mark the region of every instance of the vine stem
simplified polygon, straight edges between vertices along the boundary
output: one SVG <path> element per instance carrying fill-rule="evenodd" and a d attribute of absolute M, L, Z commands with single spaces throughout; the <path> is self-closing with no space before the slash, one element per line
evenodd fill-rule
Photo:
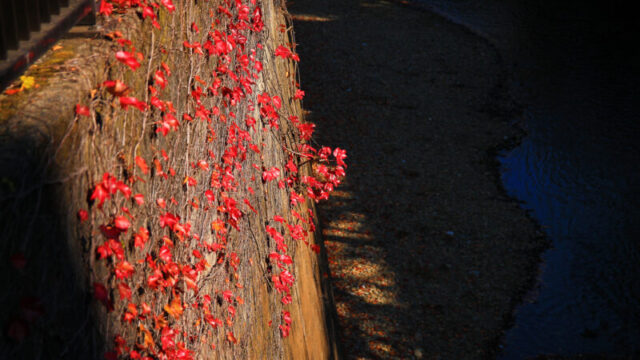
<path fill-rule="evenodd" d="M 134 148 L 132 155 L 134 157 L 136 156 L 138 148 L 144 136 L 146 128 L 146 124 L 148 115 L 148 112 L 152 110 L 150 108 L 144 113 L 142 126 L 142 130 Z M 154 54 L 155 38 L 155 33 L 152 29 L 151 34 L 151 42 L 149 59 L 147 69 L 146 80 L 148 80 L 150 75 L 151 69 L 151 65 L 153 61 Z M 145 103 L 149 104 L 148 103 L 149 93 L 148 87 L 145 90 Z M 133 171 L 135 176 L 136 167 L 134 167 Z"/>

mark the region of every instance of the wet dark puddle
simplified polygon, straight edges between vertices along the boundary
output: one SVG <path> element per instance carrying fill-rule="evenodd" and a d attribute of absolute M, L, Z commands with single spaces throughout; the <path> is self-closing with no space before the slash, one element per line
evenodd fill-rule
<path fill-rule="evenodd" d="M 586 354 L 632 356 L 640 353 L 640 94 L 640 44 L 635 36 L 631 9 L 611 3 L 562 2 L 472 1 L 435 1 L 425 2 L 455 21 L 469 27 L 495 44 L 513 73 L 512 86 L 514 95 L 525 107 L 524 118 L 518 119 L 528 134 L 517 148 L 500 155 L 502 179 L 509 195 L 522 201 L 549 236 L 553 246 L 543 254 L 540 283 L 531 297 L 516 310 L 514 327 L 507 332 L 500 359 L 520 359 L 542 355 L 567 355 Z"/>

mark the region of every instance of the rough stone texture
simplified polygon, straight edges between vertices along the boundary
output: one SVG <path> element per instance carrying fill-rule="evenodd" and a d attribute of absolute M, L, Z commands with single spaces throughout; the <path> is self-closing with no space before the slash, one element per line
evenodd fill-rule
<path fill-rule="evenodd" d="M 218 60 L 189 56 L 181 43 L 194 35 L 188 30 L 192 23 L 209 24 L 209 8 L 216 9 L 220 1 L 197 2 L 175 1 L 178 12 L 158 16 L 163 31 L 153 31 L 150 22 L 141 23 L 134 13 L 100 23 L 101 30 L 73 33 L 60 43 L 63 48 L 49 53 L 27 72 L 41 86 L 10 96 L 0 95 L 0 179 L 1 231 L 0 285 L 4 290 L 0 323 L 4 332 L 19 311 L 21 296 L 35 296 L 45 311 L 30 328 L 26 341 L 15 344 L 7 337 L 0 338 L 0 354 L 15 358 L 102 358 L 101 352 L 112 347 L 114 334 L 136 337 L 135 327 L 122 326 L 123 301 L 116 301 L 115 310 L 109 314 L 94 300 L 89 289 L 94 281 L 107 283 L 108 269 L 95 257 L 96 247 L 104 241 L 97 229 L 123 206 L 128 206 L 133 216 L 132 230 L 142 226 L 159 230 L 155 198 L 174 196 L 178 204 L 185 204 L 204 189 L 184 187 L 179 179 L 190 173 L 190 162 L 205 157 L 210 149 L 219 160 L 228 140 L 226 126 L 218 120 L 211 124 L 217 136 L 208 142 L 206 121 L 182 122 L 181 113 L 193 110 L 187 91 L 194 85 L 188 83 L 195 74 L 207 81 Z M 304 244 L 287 240 L 294 262 L 293 304 L 286 306 L 293 318 L 291 335 L 283 340 L 278 329 L 282 304 L 271 283 L 267 256 L 276 247 L 266 234 L 264 225 L 279 214 L 291 221 L 288 193 L 273 182 L 263 184 L 251 165 L 283 167 L 288 157 L 283 147 L 292 148 L 297 136 L 283 118 L 280 129 L 263 131 L 260 121 L 252 135 L 254 143 L 264 145 L 260 156 L 248 151 L 244 172 L 236 174 L 243 185 L 251 184 L 256 192 L 251 195 L 242 184 L 233 197 L 250 201 L 259 213 L 254 217 L 247 208 L 237 231 L 230 231 L 226 253 L 236 252 L 241 260 L 235 275 L 218 254 L 206 258 L 213 266 L 200 276 L 200 295 L 209 293 L 216 300 L 220 291 L 237 283 L 243 286 L 233 292 L 244 299 L 233 326 L 213 332 L 215 351 L 203 345 L 196 358 L 338 358 L 333 329 L 331 291 L 323 274 L 324 262 Z M 286 43 L 291 33 L 279 31 L 281 24 L 289 24 L 286 9 L 281 1 L 261 1 L 266 31 L 248 39 L 248 46 L 261 42 L 266 49 L 258 55 L 265 66 L 250 98 L 265 91 L 284 99 L 282 113 L 302 117 L 301 107 L 290 100 L 297 69 L 289 62 L 272 60 L 275 46 Z M 97 86 L 107 79 L 121 79 L 132 88 L 129 94 L 145 101 L 151 70 L 157 69 L 161 61 L 168 63 L 173 71 L 162 99 L 172 101 L 182 125 L 180 132 L 163 137 L 155 134 L 154 123 L 161 118 L 158 111 L 120 110 L 115 98 Z M 146 205 L 138 207 L 123 198 L 106 203 L 101 211 L 88 201 L 91 189 L 107 171 L 121 179 L 142 174 L 134 165 L 134 157 L 158 158 L 160 149 L 165 149 L 170 160 L 163 162 L 164 169 L 175 168 L 176 181 L 164 181 L 157 173 L 132 185 L 133 193 L 145 194 Z M 135 74 L 113 59 L 118 46 L 103 35 L 115 30 L 121 31 L 147 57 Z M 175 206 L 171 210 L 193 225 L 192 232 L 211 237 L 210 223 L 216 214 Z M 23 252 L 28 265 L 21 271 L 10 266 L 9 256 Z M 92 110 L 92 117 L 74 117 L 75 103 L 88 104 Z M 90 219 L 81 225 L 76 216 L 78 209 L 90 209 Z M 165 294 L 153 300 L 156 311 L 169 301 L 172 294 Z M 187 246 L 173 254 L 176 259 L 188 259 L 191 249 Z M 240 106 L 236 122 L 243 128 L 247 108 Z M 312 202 L 297 206 L 299 214 L 315 211 Z M 220 104 L 219 97 L 202 100 L 207 109 Z M 227 331 L 232 330 L 239 342 L 235 345 L 225 340 Z M 191 326 L 196 319 L 185 316 L 180 320 L 183 327 Z M 143 283 L 148 273 L 136 273 L 133 283 Z M 199 184 L 208 184 L 210 174 L 195 176 Z M 152 302 L 150 293 L 137 293 L 137 299 Z M 183 301 L 191 304 L 194 295 L 184 292 Z M 306 239 L 311 244 L 318 244 L 313 233 Z M 135 258 L 135 249 L 126 247 L 127 254 Z M 160 235 L 152 234 L 152 241 L 160 241 Z M 308 163 L 301 171 L 310 172 Z"/>

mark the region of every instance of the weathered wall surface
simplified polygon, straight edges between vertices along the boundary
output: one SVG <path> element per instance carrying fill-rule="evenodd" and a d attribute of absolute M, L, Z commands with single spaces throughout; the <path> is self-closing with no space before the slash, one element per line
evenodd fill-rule
<path fill-rule="evenodd" d="M 28 73 L 40 86 L 10 96 L 0 95 L 1 156 L 2 261 L 0 279 L 6 291 L 0 320 L 6 331 L 1 352 L 16 357 L 103 357 L 145 356 L 176 358 L 337 358 L 330 297 L 316 245 L 313 202 L 291 202 L 292 193 L 305 196 L 310 182 L 300 180 L 313 172 L 310 164 L 335 166 L 300 147 L 305 141 L 293 116 L 302 119 L 300 96 L 296 96 L 296 64 L 291 53 L 274 57 L 279 45 L 291 49 L 291 27 L 281 1 L 192 1 L 188 0 L 127 7 L 132 3 L 118 0 L 102 19 L 100 32 L 74 33 Z M 287 284 L 289 273 L 296 281 Z M 106 82 L 121 80 L 123 85 Z"/>

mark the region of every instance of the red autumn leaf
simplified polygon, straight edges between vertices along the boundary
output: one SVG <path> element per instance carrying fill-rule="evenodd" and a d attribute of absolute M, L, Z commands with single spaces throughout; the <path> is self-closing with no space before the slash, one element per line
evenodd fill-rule
<path fill-rule="evenodd" d="M 286 324 L 284 325 L 279 325 L 279 327 L 281 331 L 281 335 L 283 338 L 289 336 L 290 328 L 290 326 Z"/>
<path fill-rule="evenodd" d="M 121 38 L 116 40 L 116 42 L 117 42 L 123 47 L 127 46 L 131 46 L 132 45 L 132 41 L 128 39 Z"/>
<path fill-rule="evenodd" d="M 142 302 L 141 307 L 142 310 L 141 315 L 146 315 L 150 313 L 152 309 L 151 308 L 146 302 Z"/>
<path fill-rule="evenodd" d="M 143 205 L 144 203 L 144 196 L 141 194 L 137 194 L 133 196 L 133 197 L 135 201 L 138 205 Z"/>
<path fill-rule="evenodd" d="M 317 254 L 319 254 L 321 249 L 317 244 L 311 244 L 310 247 L 313 252 Z"/>
<path fill-rule="evenodd" d="M 139 111 L 143 112 L 146 110 L 147 106 L 146 102 L 141 101 L 134 97 L 129 97 L 121 96 L 123 97 L 119 97 L 120 107 L 126 110 L 130 106 L 136 107 Z"/>
<path fill-rule="evenodd" d="M 86 210 L 82 209 L 80 209 L 77 214 L 78 219 L 82 222 L 86 221 L 88 218 L 88 213 Z"/>
<path fill-rule="evenodd" d="M 94 285 L 94 297 L 99 301 L 106 307 L 108 311 L 112 311 L 113 309 L 113 304 L 109 297 L 107 290 L 104 285 L 100 283 L 94 282 L 93 287 Z"/>
<path fill-rule="evenodd" d="M 165 62 L 161 62 L 161 65 L 167 76 L 171 76 L 171 72 L 169 67 Z"/>
<path fill-rule="evenodd" d="M 137 310 L 135 306 L 135 304 L 129 303 L 127 309 L 129 310 L 124 314 L 123 319 L 125 322 L 130 323 L 136 318 L 137 314 Z M 139 355 L 135 358 L 140 359 Z"/>
<path fill-rule="evenodd" d="M 256 119 L 250 116 L 246 116 L 248 117 L 245 119 L 246 126 L 251 128 L 255 128 L 256 120 Z M 259 152 L 259 149 L 258 151 L 255 152 Z M 251 145 L 253 145 L 252 143 Z"/>
<path fill-rule="evenodd" d="M 134 54 L 124 51 L 120 51 L 116 52 L 116 59 L 121 62 L 128 66 L 134 71 L 141 66 L 139 63 L 136 59 L 134 55 Z"/>
<path fill-rule="evenodd" d="M 291 324 L 292 320 L 290 314 L 290 312 L 286 311 L 282 311 L 282 315 L 283 319 L 286 324 Z"/>
<path fill-rule="evenodd" d="M 219 319 L 214 317 L 210 314 L 206 314 L 208 315 L 205 315 L 205 321 L 210 324 L 213 328 L 217 328 L 218 326 L 222 326 L 223 324 L 222 320 Z"/>
<path fill-rule="evenodd" d="M 343 160 L 347 157 L 346 152 L 346 151 L 339 148 L 335 148 L 333 152 L 333 156 L 335 157 L 336 161 L 337 164 L 346 168 L 347 166 L 344 162 Z"/>
<path fill-rule="evenodd" d="M 147 164 L 145 160 L 141 157 L 140 156 L 136 156 L 135 158 L 135 162 L 136 164 L 145 175 L 149 173 L 149 169 Z"/>
<path fill-rule="evenodd" d="M 166 113 L 163 117 L 162 121 L 155 122 L 159 125 L 157 129 L 156 128 L 156 133 L 162 133 L 163 136 L 165 136 L 172 130 L 174 131 L 178 129 L 179 123 L 175 116 L 174 115 L 170 113 Z"/>
<path fill-rule="evenodd" d="M 90 110 L 88 106 L 84 106 L 79 104 L 76 104 L 75 110 L 75 114 L 81 116 L 79 115 L 86 116 L 90 116 Z"/>
<path fill-rule="evenodd" d="M 193 178 L 192 177 L 186 176 L 184 180 L 183 181 L 183 185 L 185 184 L 189 186 L 195 186 L 197 185 L 197 181 Z"/>
<path fill-rule="evenodd" d="M 275 259 L 285 264 L 291 264 L 293 263 L 291 257 L 285 254 L 280 254 L 276 252 L 272 252 L 269 254 L 269 258 Z"/>
<path fill-rule="evenodd" d="M 244 200 L 243 200 L 246 205 L 250 208 L 250 210 L 257 214 L 258 213 L 256 209 L 252 206 L 249 200 L 245 198 Z"/>
<path fill-rule="evenodd" d="M 236 344 L 238 341 L 235 337 L 233 333 L 234 332 L 229 331 L 226 336 L 227 340 L 230 342 L 234 344 Z"/>
<path fill-rule="evenodd" d="M 166 263 L 170 263 L 172 259 L 172 255 L 168 246 L 164 245 L 160 248 L 159 252 L 158 257 L 163 261 Z"/>
<path fill-rule="evenodd" d="M 156 204 L 161 208 L 164 209 L 166 206 L 166 202 L 163 198 L 159 198 L 156 200 Z"/>
<path fill-rule="evenodd" d="M 120 300 L 126 299 L 130 300 L 132 295 L 132 292 L 129 286 L 125 282 L 121 282 L 119 283 L 118 284 L 118 289 L 120 297 Z"/>
<path fill-rule="evenodd" d="M 213 191 L 209 190 L 206 190 L 204 194 L 210 204 L 215 200 L 215 197 Z"/>
<path fill-rule="evenodd" d="M 165 88 L 167 84 L 167 80 L 164 74 L 161 70 L 157 70 L 154 74 L 154 80 L 156 84 L 157 84 L 163 89 Z"/>
<path fill-rule="evenodd" d="M 116 187 L 117 185 L 117 189 L 128 199 L 131 195 L 131 191 L 130 187 L 123 182 L 122 181 L 118 181 Z"/>
<path fill-rule="evenodd" d="M 165 110 L 165 103 L 161 100 L 155 96 L 151 96 L 150 101 L 151 105 L 153 106 L 162 112 L 166 111 Z"/>
<path fill-rule="evenodd" d="M 279 56 L 286 59 L 292 56 L 291 50 L 281 45 L 280 45 L 276 48 L 275 52 L 275 56 Z"/>
<path fill-rule="evenodd" d="M 217 232 L 223 231 L 225 228 L 225 223 L 221 219 L 217 219 L 211 222 L 212 230 L 213 230 Z"/>
<path fill-rule="evenodd" d="M 301 138 L 306 141 L 310 140 L 315 127 L 315 124 L 311 123 L 306 123 L 302 124 L 298 124 L 297 127 L 299 129 Z"/>
<path fill-rule="evenodd" d="M 149 238 L 149 232 L 146 228 L 142 227 L 140 227 L 138 231 L 134 236 L 134 246 L 139 248 L 143 248 Z"/>
<path fill-rule="evenodd" d="M 122 216 L 116 216 L 114 220 L 114 224 L 116 228 L 124 232 L 126 232 L 130 226 L 130 222 L 126 217 Z"/>
<path fill-rule="evenodd" d="M 96 252 L 98 253 L 99 257 L 99 259 L 103 259 L 113 254 L 112 250 L 111 249 L 107 244 L 102 244 L 104 245 L 101 245 L 96 248 Z"/>
<path fill-rule="evenodd" d="M 195 292 L 197 293 L 199 289 L 198 288 L 196 281 L 193 279 L 185 276 L 183 279 L 184 280 L 186 285 L 187 285 L 187 288 L 191 289 Z"/>
<path fill-rule="evenodd" d="M 222 293 L 224 300 L 230 303 L 233 303 L 233 294 L 230 290 L 226 290 L 222 292 Z"/>
<path fill-rule="evenodd" d="M 143 19 L 150 17 L 152 20 L 156 18 L 156 15 L 152 7 L 150 6 L 145 6 L 142 11 L 142 15 Z"/>
<path fill-rule="evenodd" d="M 276 167 L 272 167 L 271 169 L 264 171 L 262 175 L 263 181 L 267 181 L 266 182 L 276 179 L 280 174 L 280 170 Z"/>
<path fill-rule="evenodd" d="M 282 103 L 280 97 L 276 95 L 277 96 L 273 96 L 272 100 L 274 105 L 276 109 L 280 109 L 282 105 Z"/>
<path fill-rule="evenodd" d="M 296 89 L 295 93 L 293 98 L 297 100 L 302 100 L 304 98 L 305 94 L 305 92 L 299 89 Z"/>
<path fill-rule="evenodd" d="M 94 189 L 94 190 L 90 198 L 91 201 L 96 200 L 98 200 L 98 208 L 102 208 L 102 206 L 105 200 L 110 197 L 110 196 L 106 189 L 100 184 L 98 184 Z"/>
<path fill-rule="evenodd" d="M 200 160 L 197 162 L 197 166 L 201 169 L 204 170 L 208 170 L 209 168 L 209 167 L 208 163 L 204 160 Z"/>
<path fill-rule="evenodd" d="M 175 9 L 175 7 L 171 0 L 161 0 L 161 2 L 169 12 L 173 12 Z"/>
<path fill-rule="evenodd" d="M 124 279 L 128 278 L 132 276 L 135 270 L 135 268 L 128 261 L 124 260 L 123 260 L 116 265 L 115 270 L 115 274 L 118 279 Z"/>
<path fill-rule="evenodd" d="M 160 216 L 160 225 L 163 229 L 166 225 L 167 226 L 172 229 L 173 229 L 175 225 L 179 222 L 180 218 L 175 215 L 171 213 L 168 212 Z"/>
<path fill-rule="evenodd" d="M 270 96 L 265 92 L 256 97 L 259 104 L 267 104 L 272 101 L 271 100 Z"/>
<path fill-rule="evenodd" d="M 113 5 L 105 0 L 100 1 L 99 14 L 106 16 L 108 16 L 112 13 L 113 9 Z"/>

